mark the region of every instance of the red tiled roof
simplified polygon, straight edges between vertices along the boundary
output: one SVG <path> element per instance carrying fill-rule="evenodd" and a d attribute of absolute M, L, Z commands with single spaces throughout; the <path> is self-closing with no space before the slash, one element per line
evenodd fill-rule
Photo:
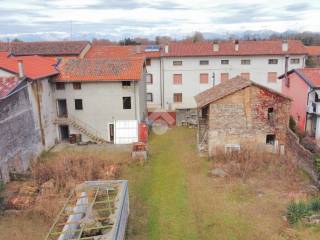
<path fill-rule="evenodd" d="M 133 80 L 140 80 L 142 75 L 144 60 L 145 59 L 136 57 L 134 58 L 121 58 L 113 59 L 95 58 L 73 59 L 63 59 L 59 66 L 60 73 L 56 79 L 58 81 L 110 81 Z"/>
<path fill-rule="evenodd" d="M 291 99 L 273 90 L 249 80 L 244 79 L 238 76 L 237 77 L 227 80 L 211 88 L 200 93 L 194 97 L 197 103 L 197 106 L 201 108 L 224 97 L 232 94 L 240 90 L 253 85 L 257 86 L 257 87 L 265 89 L 270 92 L 288 99 Z"/>
<path fill-rule="evenodd" d="M 97 44 L 93 44 L 89 51 L 88 52 L 85 56 L 85 58 L 124 58 L 134 56 L 140 56 L 150 58 L 159 58 L 160 56 L 160 51 L 148 52 L 145 51 L 146 46 L 143 45 L 129 46 L 109 45 Z"/>
<path fill-rule="evenodd" d="M 320 46 L 306 46 L 306 47 L 308 54 L 308 55 L 315 56 L 320 56 Z"/>
<path fill-rule="evenodd" d="M 23 62 L 24 72 L 25 76 L 33 80 L 51 76 L 58 74 L 58 72 L 53 65 L 56 64 L 56 60 L 52 59 L 49 59 L 38 56 L 24 56 L 22 57 L 13 57 L 1 58 L 0 56 L 0 69 L 3 69 L 13 73 L 18 74 L 19 70 L 18 69 L 18 60 L 22 60 Z"/>
<path fill-rule="evenodd" d="M 297 54 L 307 54 L 307 50 L 301 41 L 295 40 L 288 40 L 288 51 L 282 51 L 282 41 L 278 40 L 265 40 L 261 41 L 239 41 L 239 50 L 235 52 L 235 41 L 223 41 L 219 42 L 219 50 L 215 52 L 213 49 L 213 42 L 190 43 L 184 42 L 169 43 L 169 53 L 163 53 L 163 56 L 173 57 L 194 56 L 232 56 L 265 55 L 274 55 Z"/>
<path fill-rule="evenodd" d="M 296 69 L 304 78 L 313 84 L 313 87 L 320 87 L 320 68 L 305 68 L 303 69 Z"/>
<path fill-rule="evenodd" d="M 18 77 L 14 76 L 9 76 L 11 77 L 0 77 L 0 99 L 5 97 L 9 95 L 8 94 L 16 88 L 21 81 Z"/>
<path fill-rule="evenodd" d="M 11 42 L 9 48 L 9 43 L 5 42 L 0 42 L 0 51 L 6 51 L 11 53 L 16 56 L 38 55 L 51 56 L 56 56 L 75 55 L 79 55 L 82 51 L 89 43 L 88 41 L 46 41 L 42 42 Z M 10 50 L 11 47 L 11 51 Z"/>

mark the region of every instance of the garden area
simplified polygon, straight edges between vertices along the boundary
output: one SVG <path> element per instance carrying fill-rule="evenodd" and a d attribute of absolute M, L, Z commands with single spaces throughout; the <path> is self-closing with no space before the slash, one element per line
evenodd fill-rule
<path fill-rule="evenodd" d="M 32 167 L 31 179 L 9 183 L 3 192 L 6 198 L 19 205 L 13 193 L 23 192 L 29 201 L 29 207 L 23 210 L 6 210 L 0 218 L 0 226 L 1 238 L 16 240 L 39 240 L 44 238 L 70 190 L 79 182 L 92 179 L 125 179 L 129 180 L 130 213 L 127 231 L 127 239 L 175 239 L 264 240 L 306 239 L 314 240 L 320 238 L 320 225 L 308 223 L 308 218 L 319 212 L 318 191 L 312 184 L 307 175 L 286 158 L 280 158 L 248 151 L 242 154 L 226 156 L 222 154 L 213 159 L 199 158 L 196 148 L 196 130 L 186 128 L 174 128 L 162 135 L 152 135 L 149 144 L 150 155 L 148 162 L 143 165 L 139 162 L 132 162 L 130 155 L 130 147 L 122 146 L 107 147 L 94 145 L 90 146 L 64 146 L 44 154 Z"/>

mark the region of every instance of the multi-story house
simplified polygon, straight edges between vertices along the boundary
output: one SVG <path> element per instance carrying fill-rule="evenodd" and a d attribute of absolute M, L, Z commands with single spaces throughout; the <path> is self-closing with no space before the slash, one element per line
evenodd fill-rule
<path fill-rule="evenodd" d="M 138 123 L 144 120 L 147 116 L 146 99 L 146 87 L 144 58 L 138 57 L 124 57 L 116 59 L 91 58 L 79 59 L 67 59 L 62 61 L 58 67 L 60 74 L 54 81 L 54 100 L 57 107 L 56 121 L 59 140 L 69 139 L 70 134 L 82 134 L 82 140 L 87 141 L 121 143 L 130 143 L 138 141 Z"/>
<path fill-rule="evenodd" d="M 298 128 L 301 132 L 305 132 L 310 135 L 315 137 L 316 139 L 320 139 L 320 120 L 319 116 L 320 112 L 320 68 L 305 68 L 303 69 L 294 69 L 280 76 L 279 78 L 282 82 L 282 93 L 288 96 L 293 100 L 290 114 L 295 121 Z"/>

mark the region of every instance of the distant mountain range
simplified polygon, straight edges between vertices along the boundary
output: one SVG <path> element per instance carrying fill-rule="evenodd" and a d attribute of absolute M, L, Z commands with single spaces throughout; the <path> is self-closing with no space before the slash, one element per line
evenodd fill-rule
<path fill-rule="evenodd" d="M 24 41 L 42 41 L 65 40 L 82 40 L 103 39 L 107 39 L 113 41 L 117 41 L 122 40 L 117 37 L 108 33 L 96 33 L 92 32 L 82 33 L 75 33 L 71 34 L 66 32 L 39 32 L 37 33 L 20 33 L 8 35 L 0 35 L 0 41 L 6 41 L 10 40 L 17 39 Z M 282 37 L 295 35 L 300 33 L 295 31 L 277 32 L 270 30 L 260 30 L 256 31 L 247 31 L 225 32 L 202 32 L 203 36 L 207 39 L 236 39 L 267 39 L 273 36 L 277 36 Z M 181 36 L 177 37 L 175 36 L 178 40 L 182 39 L 187 36 Z M 154 39 L 155 36 L 147 36 L 147 38 Z M 141 36 L 130 36 L 132 38 L 139 37 Z M 319 34 L 318 32 L 313 34 Z"/>

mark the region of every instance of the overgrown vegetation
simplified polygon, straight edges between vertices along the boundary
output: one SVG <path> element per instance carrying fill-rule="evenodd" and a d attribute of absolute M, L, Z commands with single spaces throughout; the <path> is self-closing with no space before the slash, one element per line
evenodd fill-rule
<path fill-rule="evenodd" d="M 286 216 L 289 223 L 291 224 L 295 224 L 302 220 L 305 217 L 310 216 L 314 214 L 319 214 L 320 212 L 320 198 L 316 198 L 312 199 L 307 202 L 300 201 L 296 202 L 290 202 L 287 208 Z"/>
<path fill-rule="evenodd" d="M 2 214 L 5 208 L 4 196 L 3 198 L 2 193 L 4 191 L 5 187 L 5 185 L 3 181 L 1 179 L 0 182 L 0 215 Z"/>

